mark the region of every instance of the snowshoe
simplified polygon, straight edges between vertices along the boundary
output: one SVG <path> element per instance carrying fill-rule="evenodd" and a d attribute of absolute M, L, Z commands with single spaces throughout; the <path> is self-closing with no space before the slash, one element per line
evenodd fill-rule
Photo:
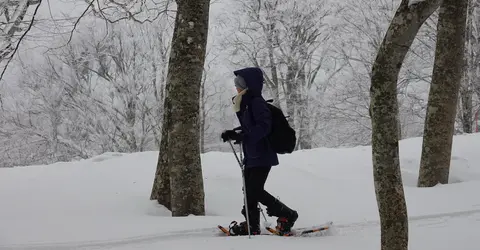
<path fill-rule="evenodd" d="M 285 232 L 278 231 L 275 229 L 268 227 L 266 227 L 267 230 L 274 235 L 280 236 L 293 237 L 300 237 L 310 235 L 315 235 L 312 233 L 321 233 L 326 231 L 330 229 L 333 224 L 333 221 L 330 221 L 326 223 L 325 224 L 316 226 L 292 229 L 288 232 L 283 231 Z"/>

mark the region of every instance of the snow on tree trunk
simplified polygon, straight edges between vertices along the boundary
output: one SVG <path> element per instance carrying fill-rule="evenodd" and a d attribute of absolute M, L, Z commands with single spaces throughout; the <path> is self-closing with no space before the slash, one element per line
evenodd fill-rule
<path fill-rule="evenodd" d="M 394 250 L 408 249 L 408 221 L 407 210 L 400 169 L 398 137 L 398 118 L 397 83 L 401 67 L 407 53 L 418 31 L 427 18 L 438 8 L 439 0 L 426 1 L 409 6 L 409 0 L 402 0 L 385 35 L 372 68 L 372 73 L 370 93 L 371 100 L 370 105 L 370 112 L 372 128 L 372 150 L 374 183 L 381 225 L 381 250 Z"/>
<path fill-rule="evenodd" d="M 200 133 L 199 122 L 200 110 L 199 105 L 201 82 L 205 58 L 208 30 L 209 0 L 177 0 L 178 8 L 175 23 L 168 72 L 165 101 L 165 128 L 162 132 L 162 141 L 167 140 L 161 149 L 159 157 L 159 164 L 163 164 L 157 172 L 169 171 L 171 195 L 171 206 L 172 216 L 204 215 L 204 190 L 199 148 Z M 157 175 L 154 185 L 161 188 L 161 182 L 164 178 Z"/>
<path fill-rule="evenodd" d="M 448 183 L 452 143 L 455 121 L 458 96 L 462 74 L 462 70 L 464 54 L 466 20 L 468 0 L 444 0 L 441 7 L 437 29 L 438 34 L 434 67 L 428 102 L 423 141 L 418 183 L 418 187 L 431 187 L 440 183 L 444 184 Z"/>

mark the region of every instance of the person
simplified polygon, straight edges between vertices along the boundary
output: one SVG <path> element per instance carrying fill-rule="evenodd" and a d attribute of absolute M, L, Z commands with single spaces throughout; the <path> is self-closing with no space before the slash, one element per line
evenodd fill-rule
<path fill-rule="evenodd" d="M 262 95 L 264 80 L 262 69 L 255 67 L 249 67 L 234 71 L 235 78 L 234 83 L 238 93 L 233 99 L 233 107 L 241 126 L 241 132 L 235 132 L 238 130 L 226 130 L 220 135 L 224 142 L 229 141 L 241 142 L 244 155 L 243 163 L 244 167 L 245 184 L 247 199 L 251 234 L 260 234 L 260 210 L 258 207 L 258 201 L 266 206 L 268 215 L 278 217 L 276 229 L 282 233 L 289 233 L 298 217 L 298 213 L 285 205 L 265 190 L 264 186 L 272 166 L 277 166 L 279 162 L 277 154 L 270 145 L 266 137 L 269 133 L 272 125 L 272 117 L 266 101 Z M 248 229 L 246 221 L 230 226 L 230 234 L 239 235 L 248 235 Z M 245 204 L 240 212 L 246 219 Z"/>

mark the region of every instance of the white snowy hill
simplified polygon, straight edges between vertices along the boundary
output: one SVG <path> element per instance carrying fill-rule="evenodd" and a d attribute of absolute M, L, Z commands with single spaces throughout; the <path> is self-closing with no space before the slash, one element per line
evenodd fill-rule
<path fill-rule="evenodd" d="M 216 224 L 226 225 L 233 220 L 241 220 L 240 210 L 242 204 L 241 173 L 232 153 L 209 153 L 202 156 L 204 171 L 207 217 L 192 216 L 180 218 L 172 218 L 167 210 L 149 199 L 157 158 L 157 152 L 130 154 L 109 153 L 84 161 L 7 169 L 0 170 L 0 249 L 174 249 L 267 249 L 379 249 L 380 239 L 377 209 L 373 186 L 370 147 L 336 149 L 317 149 L 281 156 L 281 165 L 273 169 L 266 186 L 268 190 L 300 213 L 296 227 L 310 226 L 332 220 L 336 224 L 329 236 L 288 238 L 273 236 L 237 237 L 219 237 Z M 421 151 L 421 137 L 401 141 L 401 161 L 410 219 L 410 249 L 432 250 L 451 249 L 480 249 L 480 165 L 480 135 L 455 136 L 452 160 L 451 177 L 452 184 L 423 189 L 415 187 Z"/>

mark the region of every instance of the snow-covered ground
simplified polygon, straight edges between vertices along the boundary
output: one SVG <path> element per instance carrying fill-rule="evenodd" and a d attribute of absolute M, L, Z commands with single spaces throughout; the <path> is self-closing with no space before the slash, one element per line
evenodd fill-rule
<path fill-rule="evenodd" d="M 180 218 L 172 218 L 167 210 L 149 199 L 157 158 L 157 152 L 129 154 L 110 153 L 87 160 L 76 162 L 8 169 L 0 169 L 0 249 L 170 249 L 174 247 L 181 249 L 293 249 L 379 249 L 380 239 L 377 209 L 373 185 L 370 147 L 335 149 L 317 149 L 298 152 L 280 157 L 281 165 L 272 170 L 266 188 L 300 213 L 297 227 L 310 226 L 332 220 L 335 226 L 328 236 L 283 238 L 273 236 L 237 237 L 219 237 L 216 224 L 228 225 L 231 220 L 241 220 L 240 210 L 242 205 L 241 172 L 232 153 L 209 153 L 202 156 L 206 194 L 207 217 L 192 216 Z M 401 142 L 401 162 L 410 219 L 410 249 L 432 250 L 451 249 L 480 249 L 480 194 L 480 135 L 455 136 L 452 160 L 451 176 L 452 184 L 420 189 L 415 187 L 421 150 L 421 138 L 409 139 Z"/>

